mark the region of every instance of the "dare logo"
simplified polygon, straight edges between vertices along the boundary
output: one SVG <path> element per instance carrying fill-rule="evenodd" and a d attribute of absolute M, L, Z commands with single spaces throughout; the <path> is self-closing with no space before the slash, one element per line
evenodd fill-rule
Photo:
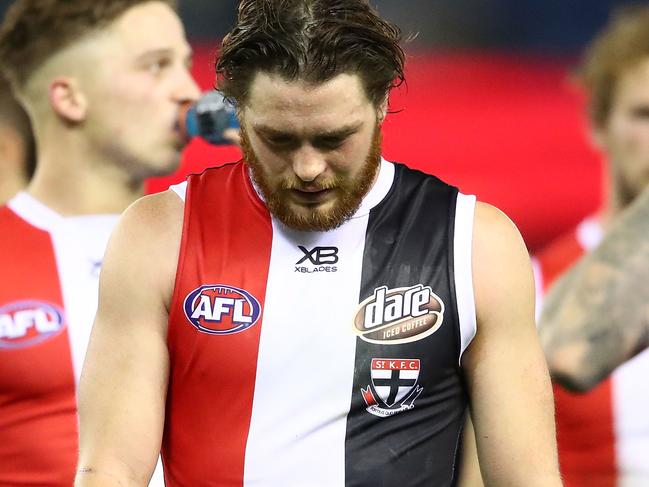
<path fill-rule="evenodd" d="M 253 326 L 259 319 L 261 312 L 261 306 L 258 300 L 251 294 L 245 290 L 227 285 L 215 284 L 217 285 L 204 285 L 196 289 L 187 295 L 184 302 L 184 311 L 188 321 L 201 332 L 216 335 L 227 335 L 241 332 Z"/>
<path fill-rule="evenodd" d="M 412 342 L 428 337 L 439 329 L 443 321 L 444 305 L 441 299 L 433 293 L 430 287 L 419 284 L 414 286 L 389 289 L 385 286 L 375 289 L 374 294 L 361 303 L 354 318 L 353 331 L 363 340 L 370 343 L 390 345 Z"/>
<path fill-rule="evenodd" d="M 17 349 L 35 345 L 55 337 L 65 329 L 65 324 L 62 311 L 55 305 L 39 301 L 16 301 L 0 307 L 0 349 Z"/>

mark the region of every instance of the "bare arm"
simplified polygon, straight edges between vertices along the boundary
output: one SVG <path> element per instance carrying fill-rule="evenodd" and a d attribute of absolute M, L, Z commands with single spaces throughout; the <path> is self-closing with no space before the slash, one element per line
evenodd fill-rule
<path fill-rule="evenodd" d="M 461 468 L 458 481 L 458 487 L 484 487 L 477 454 L 477 447 L 473 425 L 470 415 L 467 415 L 465 423 L 462 444 L 462 451 Z"/>
<path fill-rule="evenodd" d="M 167 308 L 172 289 L 182 221 L 182 203 L 177 196 L 168 192 L 141 200 L 126 211 L 112 237 L 106 254 L 100 282 L 100 302 L 81 379 L 79 397 L 80 431 L 80 455 L 75 485 L 79 487 L 146 486 L 154 470 L 161 443 L 168 372 L 168 356 L 166 342 Z"/>
<path fill-rule="evenodd" d="M 540 332 L 544 349 L 554 379 L 569 389 L 584 391 L 593 387 L 612 372 L 614 368 L 649 346 L 649 287 L 646 282 L 649 277 L 649 191 L 645 191 L 612 225 L 600 245 L 593 251 L 586 255 L 553 286 L 545 300 L 540 323 Z"/>
<path fill-rule="evenodd" d="M 489 205 L 478 204 L 475 218 L 473 248 L 473 276 L 477 321 L 477 334 L 463 357 L 463 367 L 465 371 L 471 399 L 471 409 L 482 476 L 486 487 L 556 487 L 561 485 L 557 458 L 551 386 L 547 368 L 536 332 L 534 320 L 534 283 L 527 251 L 515 226 L 500 212 Z"/>

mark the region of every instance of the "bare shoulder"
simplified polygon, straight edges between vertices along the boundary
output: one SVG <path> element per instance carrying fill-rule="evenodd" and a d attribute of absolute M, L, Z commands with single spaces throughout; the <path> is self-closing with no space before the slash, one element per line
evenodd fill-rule
<path fill-rule="evenodd" d="M 183 201 L 172 191 L 167 191 L 142 197 L 135 202 L 126 209 L 121 218 L 117 229 L 121 232 L 125 231 L 134 235 L 143 234 L 150 232 L 164 236 L 168 234 L 179 234 L 182 230 L 182 226 L 184 207 Z"/>
<path fill-rule="evenodd" d="M 485 272 L 489 274 L 495 274 L 503 278 L 501 271 L 506 270 L 514 272 L 531 270 L 529 254 L 522 237 L 516 226 L 501 210 L 487 203 L 477 202 L 474 221 L 473 255 L 474 273 Z"/>
<path fill-rule="evenodd" d="M 477 202 L 476 206 L 474 222 L 474 241 L 481 245 L 486 243 L 488 247 L 512 246 L 510 247 L 517 248 L 524 244 L 521 236 L 516 226 L 506 214 L 494 206 L 483 202 Z"/>
<path fill-rule="evenodd" d="M 520 233 L 515 225 L 502 211 L 491 205 L 479 202 L 476 206 L 474 222 L 473 255 L 472 259 L 473 269 L 473 276 L 478 320 L 486 312 L 490 313 L 494 306 L 498 306 L 505 301 L 516 301 L 523 300 L 527 302 L 533 300 L 534 291 L 533 278 L 529 256 L 527 249 Z"/>
<path fill-rule="evenodd" d="M 130 282 L 152 287 L 163 293 L 165 301 L 171 298 L 182 233 L 184 206 L 183 201 L 170 190 L 162 193 L 146 196 L 133 203 L 123 214 L 110 240 L 107 250 L 101 278 L 102 284 L 113 282 Z"/>

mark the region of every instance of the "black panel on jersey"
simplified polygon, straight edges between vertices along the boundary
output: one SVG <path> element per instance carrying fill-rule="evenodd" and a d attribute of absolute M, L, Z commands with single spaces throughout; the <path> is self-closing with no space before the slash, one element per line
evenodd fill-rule
<path fill-rule="evenodd" d="M 353 390 L 346 434 L 346 486 L 416 486 L 445 487 L 454 485 L 456 452 L 467 401 L 459 366 L 460 336 L 453 273 L 453 236 L 457 190 L 435 178 L 396 163 L 395 180 L 387 198 L 370 212 L 363 261 L 360 302 L 374 295 L 376 289 L 385 286 L 389 289 L 426 285 L 444 302 L 445 310 L 442 325 L 434 334 L 420 340 L 401 344 L 376 344 L 357 339 Z M 370 413 L 363 391 L 371 390 L 374 397 L 380 396 L 375 385 L 382 385 L 386 400 L 379 400 L 378 406 L 389 411 L 398 385 L 409 388 L 414 382 L 403 378 L 401 371 L 392 371 L 390 378 L 371 381 L 371 361 L 378 358 L 419 360 L 419 375 L 416 380 L 417 388 L 405 403 L 413 407 L 386 417 L 379 417 Z M 391 392 L 387 398 L 386 387 Z"/>

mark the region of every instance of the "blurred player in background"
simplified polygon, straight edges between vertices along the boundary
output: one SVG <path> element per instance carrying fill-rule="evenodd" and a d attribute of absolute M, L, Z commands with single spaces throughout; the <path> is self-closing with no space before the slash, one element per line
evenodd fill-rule
<path fill-rule="evenodd" d="M 78 446 L 75 390 L 97 304 L 98 277 L 107 240 L 120 212 L 143 194 L 143 181 L 147 177 L 169 173 L 177 167 L 185 140 L 176 125 L 182 105 L 195 100 L 200 93 L 189 72 L 191 52 L 172 0 L 17 0 L 6 15 L 0 31 L 0 62 L 24 103 L 32 121 L 38 147 L 37 168 L 30 185 L 0 209 L 0 267 L 3 273 L 0 288 L 0 485 L 69 486 L 73 482 Z"/>
<path fill-rule="evenodd" d="M 141 200 L 127 211 L 113 236 L 102 276 L 101 298 L 80 390 L 81 441 L 77 486 L 146 484 L 162 438 L 166 485 L 387 485 L 454 486 L 457 444 L 470 395 L 484 471 L 492 485 L 559 487 L 549 379 L 534 326 L 532 269 L 520 235 L 505 215 L 429 175 L 381 159 L 381 130 L 391 89 L 404 77 L 404 59 L 398 27 L 380 18 L 366 0 L 245 0 L 240 3 L 238 22 L 223 42 L 218 64 L 219 87 L 239 104 L 244 161 L 208 171 L 167 192 Z"/>
<path fill-rule="evenodd" d="M 555 390 L 558 436 L 561 469 L 567 486 L 612 487 L 649 486 L 649 351 L 641 352 L 649 343 L 649 136 L 649 8 L 645 7 L 617 16 L 595 40 L 588 50 L 583 69 L 583 78 L 589 99 L 590 116 L 594 138 L 608 162 L 608 185 L 603 207 L 598 214 L 584 220 L 571 232 L 556 241 L 538 255 L 539 279 L 544 290 L 562 275 L 545 300 L 540 329 L 545 351 L 556 386 Z M 598 385 L 615 367 L 639 353 Z M 577 394 L 569 391 L 585 391 L 594 388 L 589 394 Z"/>
<path fill-rule="evenodd" d="M 0 75 L 0 204 L 4 203 L 11 197 L 26 186 L 35 169 L 35 147 L 29 118 L 13 95 L 10 84 Z"/>

